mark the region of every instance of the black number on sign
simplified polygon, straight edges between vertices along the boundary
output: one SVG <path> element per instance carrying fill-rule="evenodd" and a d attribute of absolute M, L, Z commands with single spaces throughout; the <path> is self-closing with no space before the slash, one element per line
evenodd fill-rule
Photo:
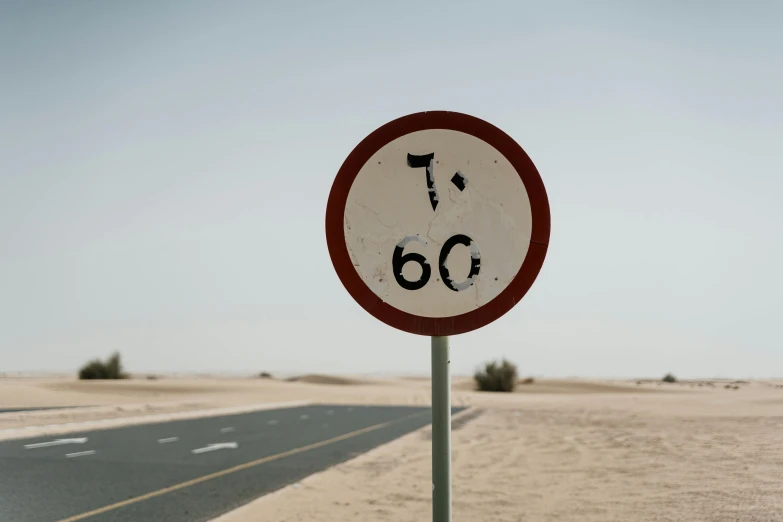
<path fill-rule="evenodd" d="M 436 209 L 439 199 L 434 178 L 434 153 L 423 155 L 413 155 L 409 153 L 407 155 L 407 162 L 409 167 L 414 168 L 426 168 L 426 181 L 429 197 L 433 211 Z"/>
<path fill-rule="evenodd" d="M 428 194 L 434 212 L 439 202 L 439 197 L 434 177 L 434 153 L 422 155 L 415 155 L 407 153 L 407 163 L 410 168 L 426 168 L 426 179 Z M 468 178 L 458 170 L 450 180 L 461 192 L 467 187 Z"/>
<path fill-rule="evenodd" d="M 446 241 L 441 249 L 439 257 L 439 271 L 443 282 L 450 289 L 457 292 L 466 290 L 473 285 L 480 271 L 480 253 L 477 246 L 470 237 L 462 234 L 457 234 Z M 431 277 L 431 266 L 422 254 L 414 253 L 403 254 L 404 248 L 409 242 L 414 241 L 426 246 L 427 244 L 420 236 L 414 235 L 403 238 L 395 247 L 392 259 L 392 269 L 396 280 L 401 287 L 407 290 L 418 290 L 425 286 Z M 461 282 L 454 282 L 450 275 L 447 263 L 451 251 L 456 244 L 461 244 L 469 248 L 471 257 L 471 266 L 467 278 Z M 402 271 L 404 265 L 409 262 L 415 262 L 421 267 L 422 273 L 418 280 L 410 281 L 404 278 Z"/>
<path fill-rule="evenodd" d="M 407 290 L 417 290 L 425 286 L 429 280 L 431 275 L 431 268 L 427 260 L 422 254 L 416 253 L 410 253 L 403 255 L 403 251 L 405 247 L 409 242 L 414 241 L 426 246 L 428 244 L 421 237 L 414 235 L 403 238 L 395 247 L 392 259 L 392 270 L 397 283 L 403 288 Z M 421 268 L 422 272 L 418 280 L 414 281 L 410 281 L 404 278 L 402 271 L 404 265 L 410 262 L 416 262 Z"/>
<path fill-rule="evenodd" d="M 480 269 L 480 253 L 477 246 L 470 237 L 462 234 L 458 234 L 451 237 L 446 241 L 441 249 L 439 260 L 439 272 L 444 283 L 450 289 L 457 292 L 465 290 L 474 284 L 475 280 L 479 273 Z M 451 278 L 447 263 L 451 251 L 458 243 L 468 247 L 470 251 L 471 261 L 471 266 L 466 280 L 458 283 Z"/>

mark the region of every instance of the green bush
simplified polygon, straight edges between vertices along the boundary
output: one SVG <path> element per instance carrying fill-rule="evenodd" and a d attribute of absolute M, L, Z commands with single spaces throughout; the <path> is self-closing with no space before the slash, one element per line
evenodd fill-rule
<path fill-rule="evenodd" d="M 485 364 L 484 369 L 476 372 L 474 376 L 479 391 L 506 392 L 512 392 L 517 382 L 517 367 L 512 363 L 504 359 L 499 364 L 493 361 Z"/>
<path fill-rule="evenodd" d="M 677 381 L 676 377 L 672 374 L 668 373 L 663 377 L 662 382 L 671 383 L 676 383 Z"/>
<path fill-rule="evenodd" d="M 105 363 L 96 358 L 90 361 L 79 370 L 79 379 L 85 380 L 100 379 L 123 379 L 127 378 L 127 374 L 123 373 L 120 354 L 115 352 Z"/>

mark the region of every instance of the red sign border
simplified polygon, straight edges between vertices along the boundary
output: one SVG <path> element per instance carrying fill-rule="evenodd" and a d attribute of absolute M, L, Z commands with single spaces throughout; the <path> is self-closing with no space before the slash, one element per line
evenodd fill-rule
<path fill-rule="evenodd" d="M 374 317 L 390 326 L 409 333 L 428 336 L 444 336 L 461 334 L 483 327 L 504 315 L 523 298 L 539 274 L 547 252 L 550 235 L 550 207 L 545 187 L 536 167 L 520 145 L 504 132 L 488 122 L 466 114 L 447 111 L 427 111 L 400 117 L 378 128 L 359 143 L 344 161 L 335 178 L 328 198 L 325 221 L 327 245 L 333 265 L 342 284 L 358 304 Z M 512 281 L 499 295 L 478 309 L 459 315 L 441 318 L 423 317 L 408 313 L 391 306 L 374 294 L 358 274 L 350 258 L 344 235 L 344 213 L 350 189 L 361 168 L 377 151 L 390 142 L 406 134 L 429 129 L 446 129 L 469 134 L 492 145 L 512 164 L 526 188 L 532 212 L 532 231 L 529 249 L 520 269 Z"/>

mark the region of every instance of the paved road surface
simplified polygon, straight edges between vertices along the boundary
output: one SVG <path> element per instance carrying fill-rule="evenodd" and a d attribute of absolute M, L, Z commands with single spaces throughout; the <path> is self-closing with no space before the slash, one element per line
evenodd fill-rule
<path fill-rule="evenodd" d="M 258 497 L 431 423 L 430 408 L 319 405 L 135 426 L 39 438 L 0 442 L 0 521 L 17 522 L 122 522 L 137 521 L 195 522 L 208 520 Z"/>

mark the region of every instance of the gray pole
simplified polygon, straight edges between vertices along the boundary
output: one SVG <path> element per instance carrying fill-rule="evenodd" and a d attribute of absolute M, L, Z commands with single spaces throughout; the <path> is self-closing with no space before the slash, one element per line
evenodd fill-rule
<path fill-rule="evenodd" d="M 431 340 L 432 392 L 432 467 L 433 489 L 433 522 L 451 522 L 451 422 L 449 352 L 449 338 L 445 336 L 441 337 L 433 336 Z"/>

